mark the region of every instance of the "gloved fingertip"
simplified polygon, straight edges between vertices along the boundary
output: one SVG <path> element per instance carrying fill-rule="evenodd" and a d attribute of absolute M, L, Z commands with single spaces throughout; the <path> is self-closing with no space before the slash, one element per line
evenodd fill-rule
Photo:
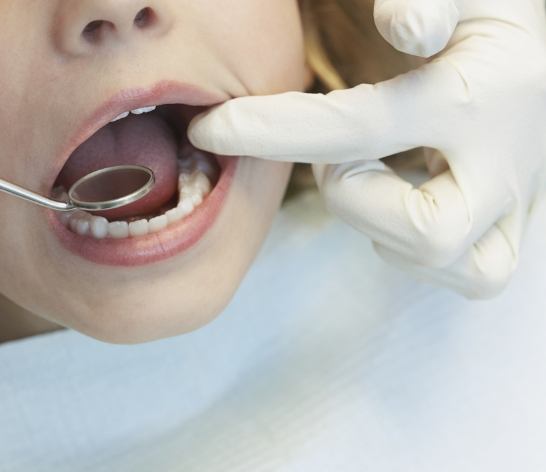
<path fill-rule="evenodd" d="M 410 2 L 399 0 L 386 0 L 376 3 L 374 14 L 376 25 L 381 35 L 394 47 L 404 53 L 427 58 L 436 54 L 444 49 L 452 36 L 460 18 L 458 9 L 452 0 L 414 0 Z"/>
<path fill-rule="evenodd" d="M 204 151 L 229 155 L 233 155 L 233 148 L 237 148 L 240 144 L 237 140 L 233 131 L 222 115 L 212 109 L 193 118 L 188 127 L 187 132 L 188 139 L 193 146 Z"/>
<path fill-rule="evenodd" d="M 193 118 L 190 123 L 187 130 L 187 135 L 188 139 L 193 146 L 199 149 L 207 150 L 206 148 L 209 140 L 207 139 L 208 135 L 206 131 L 207 127 L 206 124 L 206 120 L 204 122 L 205 114 L 200 114 Z"/>

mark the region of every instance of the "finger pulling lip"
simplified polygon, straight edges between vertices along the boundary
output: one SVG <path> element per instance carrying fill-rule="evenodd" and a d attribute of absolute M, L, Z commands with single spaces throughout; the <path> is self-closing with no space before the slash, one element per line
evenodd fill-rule
<path fill-rule="evenodd" d="M 45 209 L 48 224 L 63 246 L 71 252 L 94 263 L 113 266 L 137 266 L 160 261 L 185 251 L 195 245 L 207 233 L 219 216 L 228 196 L 229 191 L 235 175 L 239 158 L 215 156 L 222 171 L 217 184 L 199 207 L 189 216 L 159 232 L 140 237 L 117 240 L 112 238 L 99 240 L 79 235 L 71 231 L 61 221 L 57 212 Z M 176 104 L 207 107 L 220 103 L 228 99 L 191 85 L 164 80 L 149 88 L 135 88 L 121 91 L 101 106 L 86 120 L 69 141 L 63 153 L 55 163 L 48 179 L 48 187 L 51 191 L 59 173 L 75 149 L 88 139 L 96 132 L 122 113 L 144 107 Z"/>

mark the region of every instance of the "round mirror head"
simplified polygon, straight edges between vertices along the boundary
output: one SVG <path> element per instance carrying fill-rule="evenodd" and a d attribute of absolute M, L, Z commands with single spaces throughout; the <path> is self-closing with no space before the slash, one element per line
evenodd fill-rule
<path fill-rule="evenodd" d="M 123 165 L 101 169 L 85 176 L 72 185 L 68 193 L 70 201 L 79 208 L 90 211 L 97 211 L 115 209 L 132 203 L 140 199 L 149 193 L 155 184 L 155 178 L 152 170 L 146 167 L 133 165 Z"/>

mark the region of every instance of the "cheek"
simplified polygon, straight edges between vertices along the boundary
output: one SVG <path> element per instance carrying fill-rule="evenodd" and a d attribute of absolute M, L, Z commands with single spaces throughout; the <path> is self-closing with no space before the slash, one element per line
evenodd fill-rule
<path fill-rule="evenodd" d="M 249 167 L 252 175 L 246 180 L 248 201 L 252 207 L 250 211 L 254 217 L 254 221 L 260 221 L 262 226 L 269 227 L 283 199 L 293 166 L 293 164 L 263 160 L 249 158 Z"/>

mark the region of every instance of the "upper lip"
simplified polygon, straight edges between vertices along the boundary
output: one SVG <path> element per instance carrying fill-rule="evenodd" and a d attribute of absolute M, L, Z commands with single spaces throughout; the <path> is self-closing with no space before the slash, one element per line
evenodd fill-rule
<path fill-rule="evenodd" d="M 46 183 L 48 189 L 51 190 L 58 175 L 72 153 L 84 142 L 100 129 L 105 126 L 114 118 L 124 112 L 153 105 L 180 104 L 196 106 L 212 106 L 226 101 L 228 97 L 201 88 L 195 85 L 173 81 L 166 81 L 158 82 L 150 87 L 133 88 L 121 90 L 104 102 L 88 116 L 83 119 L 55 162 Z"/>

